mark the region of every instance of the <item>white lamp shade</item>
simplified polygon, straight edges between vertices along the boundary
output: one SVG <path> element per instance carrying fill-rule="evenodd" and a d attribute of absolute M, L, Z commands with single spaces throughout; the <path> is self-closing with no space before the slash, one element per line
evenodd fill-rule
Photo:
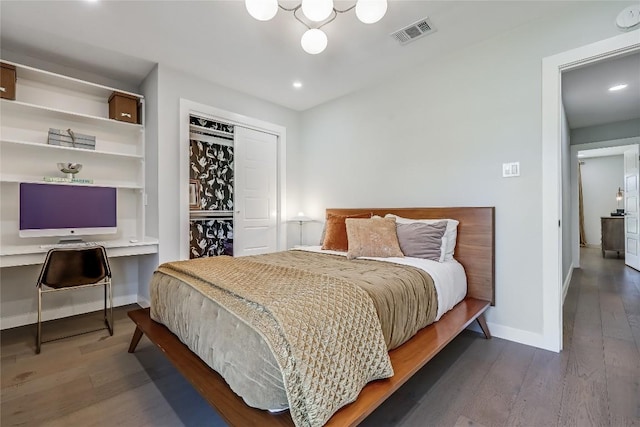
<path fill-rule="evenodd" d="M 298 215 L 290 219 L 290 221 L 303 222 L 309 222 L 313 220 L 309 217 L 301 213 L 298 214 Z"/>
<path fill-rule="evenodd" d="M 310 29 L 304 33 L 301 39 L 301 43 L 302 47 L 307 53 L 312 54 L 318 54 L 325 50 L 328 41 L 326 34 L 322 31 L 318 29 Z"/>
<path fill-rule="evenodd" d="M 302 0 L 301 5 L 302 11 L 306 17 L 312 21 L 317 22 L 323 21 L 328 18 L 331 14 L 333 10 L 333 0 Z"/>
<path fill-rule="evenodd" d="M 273 18 L 276 14 L 278 10 L 278 0 L 245 0 L 245 5 L 248 12 L 252 17 L 258 20 L 263 21 L 267 21 Z"/>
<path fill-rule="evenodd" d="M 378 22 L 386 14 L 387 8 L 387 0 L 358 0 L 356 4 L 355 12 L 358 19 L 362 22 L 366 24 L 370 24 Z"/>

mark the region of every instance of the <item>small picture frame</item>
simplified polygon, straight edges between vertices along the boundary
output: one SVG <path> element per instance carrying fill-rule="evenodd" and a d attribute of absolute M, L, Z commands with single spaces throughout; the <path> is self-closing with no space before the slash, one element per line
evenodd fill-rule
<path fill-rule="evenodd" d="M 196 210 L 200 209 L 200 181 L 196 179 L 190 179 L 189 186 L 189 208 L 192 210 Z"/>

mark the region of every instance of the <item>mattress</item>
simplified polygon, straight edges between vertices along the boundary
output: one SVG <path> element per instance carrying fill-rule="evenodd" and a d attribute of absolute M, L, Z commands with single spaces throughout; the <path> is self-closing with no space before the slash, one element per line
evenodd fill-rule
<path fill-rule="evenodd" d="M 423 270 L 432 277 L 436 290 L 438 302 L 438 308 L 435 320 L 439 320 L 445 313 L 451 309 L 466 296 L 467 290 L 467 279 L 463 266 L 455 259 L 443 262 L 439 262 L 426 259 L 407 257 L 390 257 L 386 258 L 368 257 L 362 257 L 358 259 L 366 259 L 410 266 Z M 294 249 L 304 251 L 347 257 L 345 252 L 322 250 L 320 246 L 302 246 Z"/>
<path fill-rule="evenodd" d="M 279 366 L 264 338 L 230 310 L 217 303 L 180 279 L 167 274 L 156 273 L 151 284 L 151 315 L 153 319 L 162 323 L 195 353 L 225 379 L 232 390 L 250 406 L 274 411 L 286 409 L 288 405 L 287 396 Z M 393 288 L 404 286 L 402 277 L 395 281 L 389 280 L 388 295 L 383 294 L 373 302 L 380 318 L 388 348 L 395 348 L 410 338 L 425 321 L 421 312 L 423 303 L 416 304 L 412 301 L 419 298 L 420 289 L 405 289 L 399 294 Z M 372 259 L 370 271 L 375 271 L 375 260 L 418 268 L 432 277 L 437 296 L 437 308 L 436 319 L 462 299 L 466 292 L 466 278 L 462 266 L 456 261 L 441 263 L 410 258 Z M 305 252 L 314 252 L 313 257 L 323 259 L 334 258 L 338 266 L 355 265 L 339 259 L 345 254 L 322 251 L 318 247 L 298 248 Z M 284 260 L 270 255 L 262 256 L 265 262 L 280 263 L 291 263 L 291 254 Z M 307 268 L 309 256 L 300 254 L 300 268 Z M 364 287 L 381 286 L 364 283 L 368 274 L 360 270 Z M 326 274 L 335 274 L 327 267 Z M 414 307 L 406 310 L 405 305 Z"/>

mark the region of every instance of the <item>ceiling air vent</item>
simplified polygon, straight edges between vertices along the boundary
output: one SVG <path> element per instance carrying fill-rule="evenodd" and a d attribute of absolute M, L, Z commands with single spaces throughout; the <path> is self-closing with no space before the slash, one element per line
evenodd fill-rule
<path fill-rule="evenodd" d="M 435 32 L 436 30 L 433 26 L 428 18 L 424 18 L 402 29 L 395 32 L 391 33 L 391 37 L 398 41 L 402 45 L 406 44 L 424 36 L 431 33 Z"/>

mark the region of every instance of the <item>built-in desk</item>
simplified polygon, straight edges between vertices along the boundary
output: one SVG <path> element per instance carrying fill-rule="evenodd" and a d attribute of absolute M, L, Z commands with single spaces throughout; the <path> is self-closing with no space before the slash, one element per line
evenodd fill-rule
<path fill-rule="evenodd" d="M 0 267 L 10 267 L 41 264 L 44 262 L 45 256 L 50 249 L 41 247 L 41 245 L 3 245 L 0 249 Z M 148 237 L 142 240 L 134 242 L 127 240 L 108 240 L 103 242 L 109 257 L 116 257 L 152 254 L 158 252 L 158 239 Z"/>

